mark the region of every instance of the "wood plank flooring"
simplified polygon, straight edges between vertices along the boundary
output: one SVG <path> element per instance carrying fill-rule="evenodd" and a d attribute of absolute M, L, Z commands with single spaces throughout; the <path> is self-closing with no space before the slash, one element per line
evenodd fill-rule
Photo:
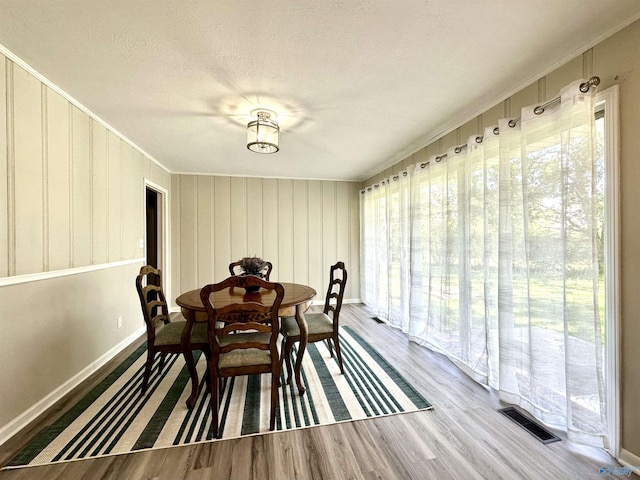
<path fill-rule="evenodd" d="M 361 479 L 365 480 L 450 479 L 503 479 L 507 480 L 580 479 L 602 478 L 599 473 L 600 466 L 618 466 L 617 462 L 603 450 L 579 446 L 567 441 L 564 434 L 555 431 L 563 440 L 546 446 L 498 412 L 503 405 L 494 394 L 470 379 L 445 358 L 409 342 L 403 334 L 385 324 L 376 323 L 363 305 L 343 305 L 341 320 L 368 341 L 435 406 L 432 410 L 215 442 L 37 467 L 30 467 L 0 472 L 0 480 L 147 479 L 259 479 L 272 480 L 295 479 Z M 98 382 L 128 354 L 129 348 L 28 428 L 0 447 L 0 464 L 4 464 L 35 432 L 51 422 Z"/>

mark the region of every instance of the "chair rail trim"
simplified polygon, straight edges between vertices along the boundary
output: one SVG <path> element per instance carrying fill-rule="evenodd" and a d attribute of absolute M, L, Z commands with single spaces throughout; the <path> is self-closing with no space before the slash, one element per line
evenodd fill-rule
<path fill-rule="evenodd" d="M 19 275 L 0 278 L 0 287 L 32 282 L 67 276 L 91 272 L 105 269 L 112 268 L 139 263 L 144 264 L 146 258 L 142 257 L 133 259 L 101 264 L 58 270 Z"/>

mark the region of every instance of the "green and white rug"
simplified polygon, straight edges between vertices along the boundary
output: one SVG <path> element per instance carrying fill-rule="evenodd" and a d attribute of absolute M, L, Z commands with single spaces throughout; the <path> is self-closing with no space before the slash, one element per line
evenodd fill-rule
<path fill-rule="evenodd" d="M 170 356 L 160 377 L 155 367 L 146 396 L 139 395 L 146 352 L 144 344 L 79 402 L 52 425 L 43 431 L 12 459 L 5 468 L 61 462 L 193 443 L 212 440 L 211 430 L 210 397 L 203 381 L 194 410 L 188 410 L 184 404 L 191 391 L 189 377 L 183 358 L 177 355 Z M 303 360 L 302 378 L 307 390 L 305 395 L 299 396 L 293 382 L 279 389 L 279 404 L 275 430 L 287 430 L 432 408 L 431 404 L 424 398 L 368 344 L 348 327 L 344 327 L 340 336 L 345 373 L 341 375 L 336 361 L 331 357 L 323 342 L 309 344 Z M 270 374 L 230 378 L 222 395 L 220 414 L 222 439 L 269 432 Z M 201 354 L 197 360 L 198 378 L 203 378 L 206 366 L 205 358 Z"/>

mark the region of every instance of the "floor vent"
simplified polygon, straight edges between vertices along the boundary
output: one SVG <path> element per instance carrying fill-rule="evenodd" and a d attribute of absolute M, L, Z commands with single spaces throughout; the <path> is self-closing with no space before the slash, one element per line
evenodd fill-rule
<path fill-rule="evenodd" d="M 538 424 L 521 413 L 513 407 L 510 407 L 497 410 L 525 429 L 540 441 L 545 444 L 561 441 L 561 439 Z"/>
<path fill-rule="evenodd" d="M 384 323 L 384 321 L 378 317 L 376 316 L 375 316 L 371 317 L 371 318 L 378 323 Z"/>

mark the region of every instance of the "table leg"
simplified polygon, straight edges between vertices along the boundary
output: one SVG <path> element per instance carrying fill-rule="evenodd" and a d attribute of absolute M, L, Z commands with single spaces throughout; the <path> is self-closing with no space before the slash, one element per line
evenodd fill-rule
<path fill-rule="evenodd" d="M 294 370 L 297 388 L 298 386 L 299 395 L 303 395 L 306 389 L 303 385 L 301 378 L 301 366 L 308 339 L 308 333 L 307 324 L 300 305 L 296 306 L 296 319 L 300 332 L 300 338 L 298 351 Z"/>
<path fill-rule="evenodd" d="M 195 363 L 191 346 L 191 335 L 195 319 L 195 312 L 187 309 L 182 309 L 182 312 L 187 321 L 181 337 L 181 347 L 189 373 L 191 379 L 192 387 L 191 394 L 187 400 L 186 403 L 188 409 L 192 409 L 195 403 L 198 393 L 198 378 Z"/>

